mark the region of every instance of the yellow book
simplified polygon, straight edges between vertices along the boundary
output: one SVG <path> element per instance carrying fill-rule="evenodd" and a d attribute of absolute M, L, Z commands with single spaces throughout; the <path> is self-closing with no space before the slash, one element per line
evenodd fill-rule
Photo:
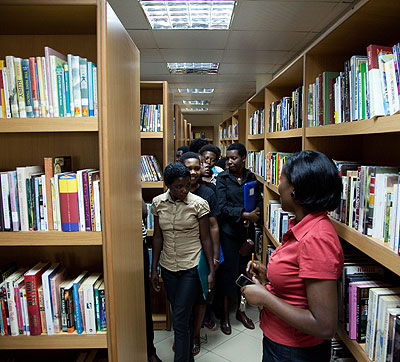
<path fill-rule="evenodd" d="M 21 59 L 22 58 L 16 58 L 15 56 L 14 61 L 15 73 L 16 85 L 17 95 L 19 114 L 20 118 L 27 118 L 25 103 L 24 89 L 22 72 Z"/>
<path fill-rule="evenodd" d="M 4 79 L 2 79 L 3 85 L 0 89 L 1 105 L 2 105 L 1 112 L 1 118 L 6 118 L 6 109 L 5 102 L 4 87 Z M 5 62 L 4 60 L 0 60 L 0 72 L 2 72 L 2 70 L 5 66 Z M 0 75 L 1 78 L 3 76 L 1 75 Z"/>

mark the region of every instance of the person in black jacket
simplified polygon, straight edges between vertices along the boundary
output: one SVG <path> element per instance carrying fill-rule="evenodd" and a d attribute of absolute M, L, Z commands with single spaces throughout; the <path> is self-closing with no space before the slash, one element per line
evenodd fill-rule
<path fill-rule="evenodd" d="M 231 334 L 231 327 L 229 319 L 229 302 L 230 298 L 238 298 L 240 295 L 240 290 L 235 282 L 240 273 L 245 273 L 247 263 L 251 256 L 251 252 L 244 256 L 239 253 L 242 246 L 248 237 L 254 238 L 254 223 L 259 221 L 262 208 L 262 198 L 259 190 L 257 187 L 257 207 L 250 212 L 244 212 L 244 184 L 256 180 L 255 175 L 249 170 L 245 168 L 245 163 L 247 152 L 245 146 L 239 143 L 234 143 L 227 148 L 227 161 L 228 169 L 218 174 L 216 187 L 218 204 L 220 212 L 220 241 L 225 261 L 222 263 L 218 272 L 216 291 L 223 300 L 223 312 L 221 318 L 221 329 L 224 334 Z M 246 328 L 254 329 L 254 325 L 251 319 L 247 318 L 246 313 L 238 309 L 236 313 L 236 317 Z"/>

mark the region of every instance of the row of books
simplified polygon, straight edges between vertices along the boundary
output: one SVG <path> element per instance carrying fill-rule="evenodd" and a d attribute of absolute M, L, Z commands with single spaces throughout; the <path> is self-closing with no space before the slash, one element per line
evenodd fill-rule
<path fill-rule="evenodd" d="M 84 58 L 70 54 L 66 56 L 49 47 L 44 47 L 45 56 L 31 57 L 24 59 L 12 56 L 6 56 L 4 61 L 0 59 L 0 118 L 51 117 L 71 117 L 96 116 L 98 112 L 97 73 L 97 66 L 92 62 Z"/>
<path fill-rule="evenodd" d="M 310 127 L 335 123 L 347 122 L 387 115 L 392 115 L 400 110 L 400 60 L 399 55 L 400 43 L 390 47 L 372 44 L 367 47 L 367 56 L 353 55 L 344 65 L 344 71 L 338 72 L 324 72 L 317 77 L 315 83 L 308 85 L 308 123 Z"/>
<path fill-rule="evenodd" d="M 271 103 L 270 107 L 269 122 L 269 132 L 283 131 L 291 129 L 302 128 L 302 98 L 303 88 L 302 86 L 295 89 L 292 93 L 291 97 L 283 97 L 282 100 L 276 101 Z"/>
<path fill-rule="evenodd" d="M 140 104 L 140 122 L 141 132 L 163 132 L 163 104 Z"/>
<path fill-rule="evenodd" d="M 286 161 L 293 153 L 273 152 L 268 152 L 266 158 L 266 165 L 265 170 L 266 168 L 265 180 L 273 185 L 278 186 L 280 181 L 280 176 L 284 165 Z"/>
<path fill-rule="evenodd" d="M 45 157 L 44 162 L 44 173 L 42 166 L 35 166 L 17 167 L 15 171 L 0 172 L 0 231 L 48 231 L 53 230 L 70 232 L 75 231 L 101 231 L 100 188 L 100 171 L 93 169 L 85 169 L 71 172 L 71 156 Z"/>
<path fill-rule="evenodd" d="M 356 163 L 348 162 L 336 162 L 343 184 L 343 189 L 340 206 L 338 209 L 331 213 L 332 217 L 340 221 L 366 235 L 371 236 L 387 243 L 395 253 L 399 253 L 400 223 L 400 202 L 399 169 L 391 167 L 361 165 Z"/>
<path fill-rule="evenodd" d="M 353 256 L 353 262 L 346 261 L 339 282 L 339 317 L 350 339 L 356 340 L 359 343 L 365 343 L 365 350 L 371 361 L 381 362 L 392 361 L 397 361 L 399 357 L 400 333 L 400 294 L 400 288 L 391 286 L 384 281 L 384 271 L 382 265 L 377 265 L 367 261 L 355 261 Z"/>
<path fill-rule="evenodd" d="M 263 177 L 264 177 L 265 163 L 264 150 L 262 150 L 258 152 L 252 151 L 248 151 L 248 155 L 247 159 L 248 163 L 248 168 L 253 172 Z"/>
<path fill-rule="evenodd" d="M 262 108 L 257 110 L 250 116 L 250 135 L 261 134 L 265 133 L 264 132 L 265 126 L 265 110 L 266 109 Z"/>
<path fill-rule="evenodd" d="M 152 213 L 150 211 L 151 207 L 151 203 L 146 203 L 147 212 L 147 216 L 145 220 L 144 221 L 145 227 L 147 231 L 153 231 L 154 229 L 154 217 Z"/>
<path fill-rule="evenodd" d="M 17 268 L 15 263 L 10 263 L 0 268 L 0 332 L 2 336 L 37 335 L 45 334 L 52 335 L 63 332 L 72 333 L 76 331 L 79 335 L 84 332 L 88 334 L 94 334 L 98 331 L 106 331 L 106 323 L 104 281 L 101 273 L 91 273 L 84 271 L 78 276 L 70 278 L 60 263 L 40 262 L 30 269 L 25 267 Z"/>
<path fill-rule="evenodd" d="M 160 166 L 155 156 L 151 155 L 142 155 L 141 158 L 141 181 L 150 182 L 154 182 L 161 181 L 163 180 L 161 167 Z"/>
<path fill-rule="evenodd" d="M 277 241 L 281 242 L 283 236 L 288 229 L 289 218 L 294 215 L 289 212 L 283 210 L 279 201 L 275 200 L 269 200 L 268 204 L 267 215 L 267 227 L 275 238 Z"/>
<path fill-rule="evenodd" d="M 221 157 L 224 157 L 226 155 L 227 147 L 229 146 L 225 145 L 227 144 L 221 143 L 220 142 L 219 147 L 221 151 Z"/>
<path fill-rule="evenodd" d="M 232 125 L 228 125 L 228 127 L 221 129 L 220 130 L 220 139 L 235 137 L 238 137 L 239 123 L 240 122 L 236 122 L 236 123 Z"/>

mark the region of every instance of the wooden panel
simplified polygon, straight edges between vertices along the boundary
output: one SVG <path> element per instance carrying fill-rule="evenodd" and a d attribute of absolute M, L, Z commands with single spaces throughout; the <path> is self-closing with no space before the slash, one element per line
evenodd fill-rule
<path fill-rule="evenodd" d="M 98 149 L 98 132 L 62 133 L 6 133 L 0 134 L 0 155 L 5 155 L 8 157 L 0 157 L 0 170 L 13 170 L 16 166 L 39 165 L 43 165 L 43 158 L 51 156 L 72 155 L 72 166 L 74 170 L 85 168 L 99 168 Z"/>
<path fill-rule="evenodd" d="M 262 134 L 258 134 L 248 135 L 249 140 L 255 140 L 264 139 L 264 133 L 260 133 Z"/>
<path fill-rule="evenodd" d="M 175 160 L 174 145 L 173 122 L 173 94 L 169 87 L 167 82 L 165 80 L 163 83 L 163 93 L 164 115 L 164 167 Z"/>
<path fill-rule="evenodd" d="M 107 334 L 101 332 L 94 335 L 88 335 L 84 334 L 78 335 L 76 331 L 72 334 L 66 333 L 62 333 L 50 336 L 45 335 L 37 336 L 2 336 L 0 339 L 0 349 L 55 349 L 76 349 L 99 348 L 107 348 Z"/>
<path fill-rule="evenodd" d="M 292 88 L 296 88 L 302 85 L 303 81 L 303 55 L 301 55 L 288 65 L 282 70 L 274 76 L 272 80 L 268 83 L 267 88 L 269 89 Z"/>
<path fill-rule="evenodd" d="M 279 247 L 280 246 L 280 242 L 276 239 L 270 231 L 269 229 L 265 228 L 265 232 L 268 237 L 271 241 L 272 243 L 275 247 Z"/>
<path fill-rule="evenodd" d="M 137 361 L 146 361 L 145 318 L 143 272 L 143 246 L 141 230 L 140 136 L 140 88 L 139 51 L 111 8 L 105 1 L 99 1 L 101 14 L 99 27 L 101 36 L 100 48 L 102 61 L 99 65 L 101 86 L 100 102 L 101 122 L 100 133 L 102 208 L 102 223 L 104 227 L 104 249 L 106 295 L 107 301 L 108 354 L 110 361 L 131 361 L 133 355 Z"/>
<path fill-rule="evenodd" d="M 355 340 L 350 339 L 347 334 L 343 327 L 344 326 L 339 325 L 338 328 L 337 333 L 340 339 L 342 339 L 345 344 L 350 351 L 358 362 L 371 362 L 366 352 L 365 351 L 365 344 L 360 344 Z"/>
<path fill-rule="evenodd" d="M 279 195 L 278 186 L 275 185 L 268 182 L 267 184 L 266 182 L 266 187 L 270 190 L 274 192 L 275 194 Z"/>
<path fill-rule="evenodd" d="M 151 139 L 156 138 L 163 138 L 163 132 L 141 132 L 140 137 L 142 138 L 140 139 L 149 138 Z"/>
<path fill-rule="evenodd" d="M 63 54 L 67 55 L 69 53 L 83 57 L 85 57 L 94 62 L 97 63 L 97 56 L 96 35 L 41 35 L 38 31 L 35 35 L 0 35 L 0 58 L 3 59 L 7 55 L 12 55 L 24 58 L 35 56 L 44 56 L 44 47 L 48 46 L 55 49 Z M 2 13 L 2 18 L 6 17 Z M 76 14 L 80 14 L 79 10 Z"/>
<path fill-rule="evenodd" d="M 164 170 L 165 166 L 167 166 L 163 163 L 165 162 L 164 155 L 164 139 L 162 138 L 153 139 L 141 138 L 141 154 L 144 155 L 151 155 L 155 156 L 162 170 Z"/>
<path fill-rule="evenodd" d="M 143 104 L 163 104 L 164 99 L 163 94 L 163 90 L 164 82 L 160 81 L 142 81 L 140 85 L 140 103 Z"/>
<path fill-rule="evenodd" d="M 98 132 L 98 121 L 97 117 L 75 117 L 67 118 L 63 117 L 61 118 L 22 118 L 0 119 L 0 133 L 18 133 L 49 132 Z"/>
<path fill-rule="evenodd" d="M 82 245 L 102 245 L 102 232 L 60 232 L 56 231 L 44 232 L 39 231 L 35 232 L 25 232 L 21 231 L 19 232 L 5 233 L 7 232 L 0 233 L 0 246 L 65 246 L 69 245 L 73 246 Z"/>
<path fill-rule="evenodd" d="M 163 188 L 164 184 L 164 182 L 163 181 L 151 182 L 146 182 L 142 181 L 141 184 L 142 188 Z"/>
<path fill-rule="evenodd" d="M 267 139 L 272 139 L 289 138 L 293 138 L 302 137 L 302 132 L 303 134 L 302 128 L 298 128 L 300 129 L 293 129 L 285 131 L 273 132 L 268 132 L 266 135 Z"/>

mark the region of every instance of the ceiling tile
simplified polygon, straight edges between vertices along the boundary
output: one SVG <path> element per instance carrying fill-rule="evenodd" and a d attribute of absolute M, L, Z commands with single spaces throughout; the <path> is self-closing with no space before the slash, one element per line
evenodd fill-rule
<path fill-rule="evenodd" d="M 153 30 L 153 33 L 159 48 L 169 48 L 190 49 L 194 48 L 201 49 L 224 49 L 228 37 L 229 31 L 186 30 Z"/>
<path fill-rule="evenodd" d="M 220 70 L 219 72 L 221 75 L 226 74 L 244 74 L 249 73 L 256 74 L 273 73 L 280 65 L 266 64 L 228 64 L 224 63 L 220 65 Z"/>
<path fill-rule="evenodd" d="M 138 1 L 136 0 L 108 0 L 111 6 L 126 29 L 149 29 L 151 28 L 143 11 Z"/>
<path fill-rule="evenodd" d="M 166 49 L 160 49 L 160 52 L 166 62 L 220 62 L 223 54 L 223 50 L 207 49 L 200 49 L 194 48 L 180 49 L 182 48 L 176 49 L 168 48 Z"/>
<path fill-rule="evenodd" d="M 236 49 L 227 49 L 224 53 L 222 60 L 223 63 L 240 63 L 255 64 L 259 63 L 280 64 L 284 64 L 290 59 L 294 57 L 296 53 L 287 51 L 274 51 L 270 50 L 264 51 Z"/>
<path fill-rule="evenodd" d="M 146 74 L 150 75 L 154 75 L 163 76 L 169 75 L 169 72 L 167 68 L 166 63 L 156 63 L 144 62 L 146 63 L 141 63 L 141 75 L 146 75 Z M 163 79 L 157 79 L 160 80 L 165 80 Z M 142 77 L 141 78 L 143 81 Z"/>
<path fill-rule="evenodd" d="M 159 63 L 163 62 L 163 58 L 160 53 L 159 49 L 149 49 L 144 48 L 140 49 L 140 62 L 143 63 Z"/>
<path fill-rule="evenodd" d="M 151 31 L 147 30 L 128 30 L 128 33 L 136 45 L 139 49 L 148 48 L 158 48 L 157 44 Z"/>

